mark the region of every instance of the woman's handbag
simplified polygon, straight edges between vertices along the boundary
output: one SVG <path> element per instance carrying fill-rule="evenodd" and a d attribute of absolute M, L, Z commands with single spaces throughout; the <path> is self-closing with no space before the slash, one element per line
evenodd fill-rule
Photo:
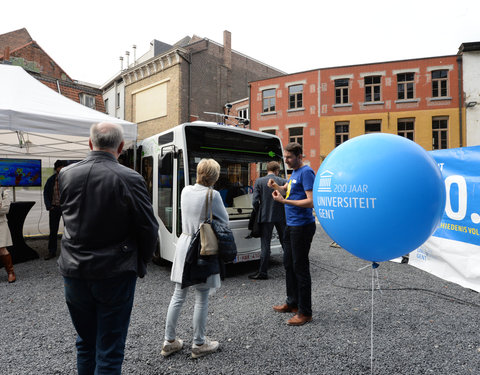
<path fill-rule="evenodd" d="M 237 249 L 233 233 L 229 227 L 220 221 L 216 220 L 212 220 L 211 225 L 217 237 L 219 250 L 219 256 L 223 262 L 232 262 L 236 258 L 237 254 Z"/>
<path fill-rule="evenodd" d="M 218 255 L 219 246 L 216 234 L 212 228 L 212 189 L 208 189 L 206 198 L 205 221 L 200 224 L 199 231 L 201 248 L 200 249 L 200 255 L 205 256 Z M 208 218 L 208 209 L 210 205 L 210 214 Z"/>

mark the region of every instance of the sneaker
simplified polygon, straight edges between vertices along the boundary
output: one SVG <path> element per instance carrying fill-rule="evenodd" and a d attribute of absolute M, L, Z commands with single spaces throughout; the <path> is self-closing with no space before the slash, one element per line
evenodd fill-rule
<path fill-rule="evenodd" d="M 165 356 L 166 357 L 176 352 L 181 350 L 183 347 L 183 340 L 179 339 L 176 339 L 172 342 L 167 341 L 169 340 L 165 340 L 162 348 L 161 355 Z"/>
<path fill-rule="evenodd" d="M 214 352 L 218 349 L 219 345 L 219 341 L 211 341 L 206 337 L 203 345 L 199 345 L 193 344 L 192 347 L 192 358 L 198 358 Z"/>

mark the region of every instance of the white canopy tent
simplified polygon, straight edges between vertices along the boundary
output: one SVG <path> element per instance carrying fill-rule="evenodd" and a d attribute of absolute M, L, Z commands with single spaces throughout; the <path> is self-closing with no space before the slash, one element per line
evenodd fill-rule
<path fill-rule="evenodd" d="M 73 160 L 82 159 L 89 153 L 88 140 L 90 127 L 93 123 L 106 122 L 119 124 L 123 127 L 125 140 L 127 145 L 135 142 L 137 137 L 137 125 L 129 122 L 112 117 L 84 106 L 65 97 L 46 86 L 26 72 L 20 67 L 0 64 L 0 158 L 21 159 L 41 159 L 43 169 L 53 172 L 53 164 L 56 159 Z M 36 201 L 35 205 L 27 216 L 23 229 L 25 235 L 48 234 L 48 216 L 43 206 L 43 199 L 42 190 L 38 188 L 22 188 L 14 190 L 18 201 Z"/>
<path fill-rule="evenodd" d="M 53 157 L 59 159 L 74 159 L 83 158 L 88 152 L 88 139 L 90 126 L 94 123 L 103 122 L 109 122 L 119 124 L 123 127 L 126 143 L 135 142 L 137 135 L 137 125 L 126 121 L 115 118 L 89 108 L 71 100 L 52 90 L 27 73 L 20 67 L 0 64 L 0 157 L 30 158 L 47 157 Z"/>

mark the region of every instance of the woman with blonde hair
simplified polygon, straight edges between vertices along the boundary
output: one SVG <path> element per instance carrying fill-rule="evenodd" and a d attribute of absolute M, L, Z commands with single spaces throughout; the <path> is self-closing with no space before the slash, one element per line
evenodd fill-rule
<path fill-rule="evenodd" d="M 6 215 L 9 211 L 11 200 L 9 195 L 9 191 L 2 187 L 0 187 L 0 261 L 4 264 L 6 271 L 8 275 L 8 282 L 12 283 L 16 281 L 16 277 L 14 271 L 12 260 L 11 256 L 6 247 L 12 245 L 12 240 L 7 221 Z"/>
<path fill-rule="evenodd" d="M 193 330 L 192 357 L 197 358 L 215 352 L 220 344 L 216 341 L 211 341 L 205 336 L 205 332 L 208 310 L 208 300 L 209 294 L 220 286 L 220 264 L 217 256 L 205 267 L 201 271 L 207 281 L 197 284 L 195 280 L 188 280 L 188 275 L 184 273 L 185 260 L 190 243 L 200 225 L 205 219 L 207 196 L 212 191 L 211 207 L 214 218 L 228 225 L 228 216 L 219 192 L 213 189 L 213 185 L 218 180 L 220 172 L 220 166 L 214 159 L 202 159 L 197 166 L 197 177 L 195 185 L 186 186 L 181 193 L 182 233 L 176 245 L 176 250 L 171 272 L 171 279 L 175 284 L 175 289 L 167 312 L 165 332 L 165 339 L 162 349 L 161 354 L 166 357 L 182 349 L 184 341 L 176 337 L 176 325 L 189 288 L 195 289 L 195 303 L 193 317 Z M 182 284 L 187 285 L 193 285 L 182 288 Z"/>

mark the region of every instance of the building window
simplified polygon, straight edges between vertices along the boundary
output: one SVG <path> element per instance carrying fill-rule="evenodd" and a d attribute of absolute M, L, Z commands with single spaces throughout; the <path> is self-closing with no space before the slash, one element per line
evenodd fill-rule
<path fill-rule="evenodd" d="M 80 93 L 79 96 L 80 102 L 81 104 L 90 108 L 95 109 L 95 97 L 91 95 L 83 93 Z"/>
<path fill-rule="evenodd" d="M 398 99 L 400 100 L 409 99 L 413 99 L 414 97 L 414 73 L 400 73 L 402 74 L 397 74 L 397 87 Z"/>
<path fill-rule="evenodd" d="M 432 130 L 433 146 L 433 150 L 444 149 L 448 148 L 447 140 L 448 134 L 448 117 L 434 117 L 432 120 Z"/>
<path fill-rule="evenodd" d="M 289 89 L 289 109 L 295 109 L 302 108 L 303 106 L 303 85 L 301 84 L 299 85 L 295 85 L 289 86 L 288 91 Z"/>
<path fill-rule="evenodd" d="M 381 99 L 381 76 L 369 76 L 364 78 L 365 94 L 365 102 L 373 102 L 380 101 Z"/>
<path fill-rule="evenodd" d="M 263 133 L 267 133 L 269 134 L 276 135 L 276 130 L 274 129 L 268 129 L 266 130 L 262 130 Z"/>
<path fill-rule="evenodd" d="M 289 128 L 289 142 L 296 142 L 300 144 L 301 145 L 303 145 L 303 127 L 291 127 L 293 128 Z"/>
<path fill-rule="evenodd" d="M 239 109 L 237 113 L 239 118 L 246 119 L 250 118 L 247 116 L 249 116 L 248 112 L 248 108 L 242 108 L 244 109 Z"/>
<path fill-rule="evenodd" d="M 365 123 L 365 134 L 381 132 L 381 120 L 366 120 Z"/>
<path fill-rule="evenodd" d="M 349 85 L 349 79 L 336 79 L 335 82 L 335 104 L 348 104 L 349 102 L 349 91 L 348 93 Z"/>
<path fill-rule="evenodd" d="M 346 142 L 349 138 L 349 122 L 335 122 L 335 148 L 344 142 Z"/>
<path fill-rule="evenodd" d="M 432 76 L 432 97 L 447 97 L 448 95 L 447 82 L 448 84 L 448 70 L 436 70 L 431 72 Z"/>
<path fill-rule="evenodd" d="M 275 110 L 275 96 L 276 90 L 274 89 L 267 89 L 269 90 L 265 90 L 262 92 L 263 98 L 263 112 L 274 112 Z"/>
<path fill-rule="evenodd" d="M 397 126 L 397 134 L 413 141 L 414 139 L 414 119 L 398 119 Z"/>
<path fill-rule="evenodd" d="M 108 114 L 109 114 L 109 100 L 108 98 L 104 100 L 105 109 L 105 113 Z"/>

